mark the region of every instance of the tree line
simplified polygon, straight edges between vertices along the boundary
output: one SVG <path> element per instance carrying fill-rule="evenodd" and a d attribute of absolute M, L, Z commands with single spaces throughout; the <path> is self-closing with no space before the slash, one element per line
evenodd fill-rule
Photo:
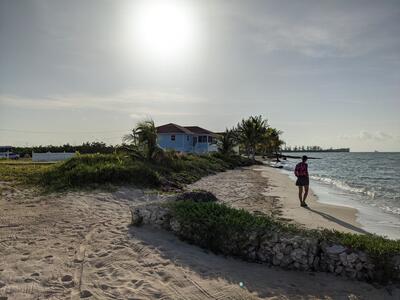
<path fill-rule="evenodd" d="M 51 152 L 59 153 L 60 152 L 78 152 L 82 154 L 87 154 L 102 153 L 106 154 L 109 153 L 113 153 L 118 150 L 122 146 L 118 146 L 108 145 L 103 142 L 86 142 L 81 145 L 74 145 L 66 144 L 58 146 L 51 145 L 41 146 L 43 145 L 31 147 L 13 147 L 12 151 L 18 154 L 22 157 L 29 156 L 34 152 L 40 153 Z"/>
<path fill-rule="evenodd" d="M 137 157 L 142 159 L 151 160 L 157 156 L 162 155 L 163 150 L 157 145 L 157 130 L 153 120 L 145 120 L 137 123 L 136 127 L 131 130 L 131 132 L 123 137 L 121 145 L 108 145 L 102 142 L 86 142 L 81 145 L 74 146 L 69 144 L 65 144 L 61 146 L 54 146 L 50 145 L 46 146 L 28 147 L 14 147 L 12 151 L 19 154 L 23 157 L 29 155 L 33 152 L 78 152 L 82 154 L 104 153 L 102 154 L 113 153 L 119 151 L 128 151 Z M 237 148 L 248 157 L 254 159 L 256 154 L 265 155 L 272 154 L 277 155 L 281 150 L 284 143 L 280 138 L 282 131 L 272 127 L 267 123 L 269 122 L 260 115 L 242 119 L 237 125 L 230 129 L 226 129 L 223 133 L 218 134 L 217 141 L 218 148 L 221 153 L 226 155 L 233 154 Z"/>

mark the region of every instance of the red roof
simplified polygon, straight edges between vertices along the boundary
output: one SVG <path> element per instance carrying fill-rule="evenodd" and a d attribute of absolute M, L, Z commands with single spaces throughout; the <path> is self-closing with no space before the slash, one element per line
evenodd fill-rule
<path fill-rule="evenodd" d="M 185 128 L 196 134 L 212 134 L 214 133 L 210 131 L 200 127 L 196 126 L 185 126 Z"/>
<path fill-rule="evenodd" d="M 175 133 L 196 134 L 204 134 L 213 135 L 214 133 L 210 131 L 200 127 L 196 126 L 184 126 L 184 127 L 173 123 L 169 123 L 161 126 L 156 127 L 157 131 L 157 133 Z"/>
<path fill-rule="evenodd" d="M 183 127 L 176 124 L 171 123 L 156 127 L 157 133 L 178 133 L 193 134 L 191 131 Z"/>

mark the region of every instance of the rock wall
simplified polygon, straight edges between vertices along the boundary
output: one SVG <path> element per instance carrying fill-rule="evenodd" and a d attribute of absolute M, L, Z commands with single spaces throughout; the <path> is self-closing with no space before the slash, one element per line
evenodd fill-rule
<path fill-rule="evenodd" d="M 287 269 L 306 271 L 317 271 L 334 273 L 339 276 L 343 276 L 360 280 L 373 281 L 383 281 L 388 275 L 387 270 L 385 271 L 383 265 L 376 264 L 372 258 L 368 256 L 365 252 L 351 249 L 342 245 L 330 243 L 326 241 L 321 241 L 315 238 L 301 236 L 289 233 L 276 231 L 266 233 L 254 232 L 250 232 L 241 244 L 239 250 L 237 243 L 230 245 L 228 239 L 224 244 L 226 249 L 221 249 L 224 254 L 234 254 L 246 260 L 265 263 Z M 132 225 L 137 226 L 144 224 L 150 224 L 155 227 L 165 229 L 173 232 L 184 239 L 194 240 L 192 237 L 186 236 L 179 223 L 171 214 L 167 205 L 159 203 L 150 204 L 131 208 L 132 221 Z M 400 256 L 394 256 L 385 266 L 389 266 L 391 270 L 389 279 L 396 282 L 400 282 Z"/>

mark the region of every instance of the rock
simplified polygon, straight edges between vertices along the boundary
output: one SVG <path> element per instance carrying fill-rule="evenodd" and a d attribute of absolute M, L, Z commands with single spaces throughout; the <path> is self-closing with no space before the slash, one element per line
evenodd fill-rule
<path fill-rule="evenodd" d="M 348 264 L 347 258 L 347 254 L 344 252 L 343 252 L 339 254 L 339 258 L 343 266 L 347 266 Z"/>
<path fill-rule="evenodd" d="M 0 288 L 2 288 L 7 285 L 2 281 L 0 281 Z"/>
<path fill-rule="evenodd" d="M 329 272 L 333 273 L 335 270 L 335 266 L 331 264 L 328 266 L 328 268 Z"/>
<path fill-rule="evenodd" d="M 8 300 L 8 297 L 6 296 L 0 296 L 0 300 Z"/>
<path fill-rule="evenodd" d="M 353 264 L 358 259 L 358 255 L 356 253 L 352 253 L 348 255 L 347 256 L 347 262 Z"/>
<path fill-rule="evenodd" d="M 278 265 L 280 264 L 280 260 L 275 256 L 274 256 L 272 261 L 273 265 L 277 266 Z"/>
<path fill-rule="evenodd" d="M 80 298 L 87 298 L 92 296 L 92 293 L 91 292 L 87 290 L 84 290 L 80 292 Z"/>
<path fill-rule="evenodd" d="M 314 261 L 314 256 L 313 255 L 309 255 L 308 258 L 308 265 L 312 266 Z"/>
<path fill-rule="evenodd" d="M 341 274 L 343 270 L 343 267 L 342 266 L 338 266 L 337 268 L 336 266 L 335 273 L 337 274 Z"/>
<path fill-rule="evenodd" d="M 292 253 L 293 247 L 291 245 L 287 245 L 283 250 L 283 253 L 286 255 L 290 255 L 291 251 Z"/>
<path fill-rule="evenodd" d="M 279 234 L 277 232 L 273 232 L 271 239 L 271 242 L 276 243 L 279 241 Z"/>
<path fill-rule="evenodd" d="M 357 271 L 361 271 L 363 269 L 363 265 L 360 261 L 359 263 L 357 263 L 355 267 Z"/>
<path fill-rule="evenodd" d="M 303 257 L 307 255 L 307 253 L 303 250 L 301 248 L 297 248 L 293 250 L 290 255 L 293 260 L 296 261 L 300 261 L 304 258 Z"/>
<path fill-rule="evenodd" d="M 284 254 L 279 252 L 279 253 L 276 254 L 277 259 L 282 260 L 284 256 Z"/>
<path fill-rule="evenodd" d="M 180 232 L 181 228 L 181 226 L 179 222 L 175 219 L 171 219 L 169 224 L 172 231 L 178 233 Z"/>
<path fill-rule="evenodd" d="M 317 256 L 314 258 L 313 267 L 315 270 L 319 270 L 320 268 L 319 261 L 320 263 L 320 258 Z"/>
<path fill-rule="evenodd" d="M 346 251 L 346 248 L 340 245 L 332 245 L 334 246 L 327 247 L 326 250 L 327 254 L 330 255 L 338 255 L 343 252 Z"/>
<path fill-rule="evenodd" d="M 284 256 L 282 260 L 281 261 L 281 266 L 285 267 L 291 264 L 293 261 L 290 256 Z"/>
<path fill-rule="evenodd" d="M 358 255 L 360 260 L 363 262 L 367 262 L 368 257 L 367 257 L 366 253 L 362 252 L 361 251 Z"/>
<path fill-rule="evenodd" d="M 140 226 L 143 222 L 143 218 L 141 214 L 139 209 L 136 208 L 136 209 L 131 208 L 131 225 L 136 226 Z"/>

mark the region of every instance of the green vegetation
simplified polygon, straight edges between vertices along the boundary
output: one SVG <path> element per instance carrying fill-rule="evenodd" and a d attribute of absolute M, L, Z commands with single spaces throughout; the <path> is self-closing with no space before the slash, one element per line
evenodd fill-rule
<path fill-rule="evenodd" d="M 363 250 L 372 255 L 381 257 L 387 255 L 400 254 L 400 240 L 390 240 L 383 237 L 371 234 L 364 235 L 325 230 L 315 230 L 303 229 L 287 223 L 282 222 L 268 216 L 264 216 L 254 215 L 247 211 L 231 208 L 223 204 L 212 202 L 177 201 L 171 204 L 174 214 L 188 232 L 188 236 L 192 236 L 199 239 L 199 241 L 204 246 L 217 252 L 220 248 L 217 244 L 228 237 L 245 236 L 250 232 L 254 231 L 261 232 L 270 232 L 272 229 L 276 231 L 296 233 L 300 235 L 308 236 L 326 240 L 330 242 L 336 242 L 354 249 Z"/>
<path fill-rule="evenodd" d="M 123 138 L 124 142 L 129 142 L 132 144 L 126 149 L 129 149 L 133 155 L 139 158 L 146 158 L 147 160 L 151 160 L 155 158 L 156 154 L 162 151 L 157 144 L 157 131 L 153 120 L 146 120 L 138 123 L 136 128 L 132 129 L 132 132 Z"/>
<path fill-rule="evenodd" d="M 7 181 L 12 182 L 27 183 L 31 182 L 37 178 L 41 172 L 43 172 L 48 169 L 51 168 L 51 164 L 45 163 L 33 163 L 29 160 L 22 159 L 16 160 L 9 160 L 3 159 L 5 160 L 0 160 L 0 181 Z"/>
<path fill-rule="evenodd" d="M 55 164 L 42 164 L 17 162 L 12 164 L 0 163 L 0 170 L 1 180 L 14 181 L 38 185 L 51 190 L 61 190 L 71 188 L 93 187 L 106 184 L 130 184 L 143 187 L 181 188 L 183 184 L 191 183 L 205 176 L 236 167 L 250 165 L 254 163 L 248 159 L 234 155 L 223 155 L 218 153 L 207 155 L 180 154 L 173 151 L 162 152 L 153 160 L 142 160 L 126 153 L 114 154 L 98 154 L 78 155 L 64 162 Z"/>
<path fill-rule="evenodd" d="M 258 153 L 262 155 L 271 154 L 278 155 L 282 147 L 285 143 L 280 139 L 280 136 L 283 132 L 275 128 L 269 126 L 267 120 L 263 119 L 261 115 L 259 116 L 251 116 L 246 119 L 242 119 L 237 125 L 237 126 L 231 129 L 227 129 L 219 136 L 219 151 L 224 154 L 228 153 L 232 153 L 235 146 L 239 146 L 242 152 L 249 158 L 251 157 L 254 161 L 255 154 Z"/>
<path fill-rule="evenodd" d="M 110 154 L 120 149 L 120 146 L 116 146 L 108 145 L 102 142 L 86 142 L 81 145 L 74 146 L 69 144 L 68 143 L 60 146 L 46 145 L 48 146 L 24 147 L 13 147 L 12 151 L 18 154 L 22 157 L 30 157 L 33 152 L 41 153 L 50 152 L 58 153 L 59 152 L 78 152 L 82 154 L 93 154 L 97 153 Z"/>
<path fill-rule="evenodd" d="M 383 237 L 371 234 L 365 235 L 354 234 L 325 230 L 312 230 L 299 228 L 293 225 L 279 221 L 267 216 L 262 216 L 254 215 L 249 212 L 228 207 L 228 206 L 214 202 L 175 201 L 169 204 L 173 215 L 178 221 L 181 226 L 179 234 L 182 238 L 200 246 L 221 254 L 240 256 L 244 257 L 247 252 L 246 247 L 261 236 L 272 232 L 291 233 L 301 236 L 317 238 L 317 240 L 340 244 L 356 250 L 363 250 L 373 258 L 377 268 L 381 270 L 386 278 L 392 278 L 391 274 L 396 270 L 391 270 L 388 262 L 395 255 L 400 255 L 400 240 L 390 240 Z"/>

